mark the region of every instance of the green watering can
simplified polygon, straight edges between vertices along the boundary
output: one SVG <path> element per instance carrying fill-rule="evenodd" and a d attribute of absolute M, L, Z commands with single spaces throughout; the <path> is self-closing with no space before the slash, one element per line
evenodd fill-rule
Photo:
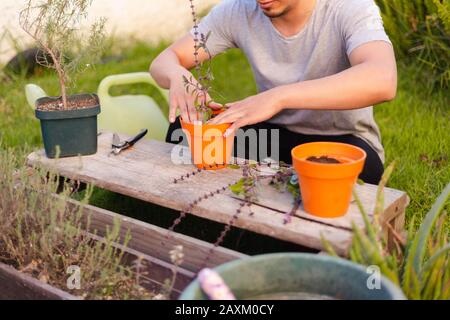
<path fill-rule="evenodd" d="M 34 111 L 35 107 L 35 104 L 38 99 L 48 96 L 44 90 L 40 87 L 34 84 L 27 84 L 25 87 L 26 98 L 29 105 Z"/>
<path fill-rule="evenodd" d="M 167 108 L 159 107 L 155 100 L 146 95 L 126 95 L 114 97 L 109 94 L 110 88 L 114 86 L 142 83 L 146 83 L 156 88 L 167 102 L 167 91 L 160 89 L 152 78 L 149 73 L 145 72 L 133 73 L 108 76 L 100 83 L 98 90 L 98 95 L 100 100 L 101 112 L 98 117 L 98 125 L 99 131 L 106 130 L 129 135 L 134 136 L 143 128 L 150 130 L 145 138 L 164 141 L 169 125 Z M 35 84 L 29 84 L 25 86 L 26 97 L 29 105 L 34 109 L 36 100 L 47 96 L 44 90 Z"/>
<path fill-rule="evenodd" d="M 109 89 L 115 86 L 142 83 L 146 83 L 156 88 L 167 101 L 167 92 L 159 88 L 148 72 L 140 72 L 136 73 L 114 75 L 106 77 L 100 84 L 98 90 L 98 94 L 102 111 L 98 118 L 98 122 L 99 130 L 107 130 L 134 136 L 142 129 L 148 129 L 149 133 L 145 138 L 164 141 L 169 125 L 167 108 L 163 109 L 158 106 L 154 99 L 146 95 L 126 95 L 114 97 L 109 94 Z"/>

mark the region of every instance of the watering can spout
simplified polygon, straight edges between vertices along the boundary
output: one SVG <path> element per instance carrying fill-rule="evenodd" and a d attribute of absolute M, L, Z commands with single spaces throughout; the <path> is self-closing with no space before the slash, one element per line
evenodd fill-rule
<path fill-rule="evenodd" d="M 37 100 L 43 97 L 47 96 L 46 92 L 40 87 L 34 84 L 28 84 L 25 86 L 26 98 L 28 103 L 30 107 L 34 110 L 36 106 L 35 105 Z"/>

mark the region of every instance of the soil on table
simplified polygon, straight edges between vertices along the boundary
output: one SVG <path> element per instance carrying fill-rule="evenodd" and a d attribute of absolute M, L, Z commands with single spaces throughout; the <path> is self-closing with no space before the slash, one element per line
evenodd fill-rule
<path fill-rule="evenodd" d="M 41 103 L 37 106 L 37 110 L 44 111 L 56 111 L 75 110 L 86 109 L 94 107 L 99 104 L 99 99 L 94 96 L 90 96 L 86 95 L 86 96 L 81 98 L 77 97 L 68 97 L 68 103 L 67 108 L 64 108 L 62 98 L 57 99 Z"/>
<path fill-rule="evenodd" d="M 334 158 L 324 155 L 325 156 L 315 157 L 317 156 L 312 156 L 306 159 L 308 161 L 325 164 L 338 164 L 342 163 L 342 162 Z"/>

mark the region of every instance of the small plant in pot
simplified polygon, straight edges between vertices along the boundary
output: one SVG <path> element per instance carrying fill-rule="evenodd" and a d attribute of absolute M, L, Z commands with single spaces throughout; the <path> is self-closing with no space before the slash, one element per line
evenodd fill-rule
<path fill-rule="evenodd" d="M 74 81 L 75 76 L 98 59 L 103 48 L 105 36 L 104 30 L 105 20 L 101 19 L 91 26 L 89 34 L 82 32 L 78 26 L 81 20 L 86 19 L 88 10 L 93 0 L 42 0 L 34 1 L 30 0 L 20 14 L 20 24 L 22 28 L 51 59 L 42 59 L 37 61 L 42 65 L 55 70 L 59 80 L 60 96 L 56 97 L 44 97 L 36 101 L 36 116 L 41 122 L 41 128 L 46 154 L 50 158 L 94 154 L 97 150 L 97 115 L 101 112 L 98 97 L 94 94 L 88 94 L 68 95 L 69 83 Z"/>
<path fill-rule="evenodd" d="M 231 124 L 223 124 L 213 125 L 208 123 L 213 117 L 224 111 L 224 109 L 215 109 L 210 108 L 211 100 L 210 102 L 209 94 L 213 77 L 211 69 L 211 61 L 212 57 L 207 47 L 207 43 L 210 33 L 205 35 L 198 31 L 198 21 L 193 0 L 190 0 L 190 6 L 192 10 L 192 14 L 194 26 L 194 52 L 195 68 L 197 76 L 197 82 L 192 78 L 183 77 L 186 91 L 191 93 L 195 98 L 195 107 L 202 120 L 194 123 L 187 122 L 186 119 L 181 119 L 181 125 L 188 139 L 190 149 L 193 163 L 200 169 L 213 170 L 225 168 L 231 157 L 231 153 L 233 148 L 234 133 L 225 138 L 224 134 Z M 205 67 L 198 61 L 199 50 L 203 50 L 207 53 L 208 57 Z"/>

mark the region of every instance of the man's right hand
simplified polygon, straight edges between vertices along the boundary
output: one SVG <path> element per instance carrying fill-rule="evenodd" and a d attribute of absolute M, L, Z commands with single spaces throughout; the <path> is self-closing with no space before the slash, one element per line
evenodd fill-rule
<path fill-rule="evenodd" d="M 175 120 L 177 110 L 180 109 L 180 114 L 184 121 L 192 123 L 202 120 L 202 115 L 196 110 L 196 104 L 207 104 L 212 109 L 217 109 L 222 108 L 222 104 L 214 103 L 208 93 L 205 98 L 201 92 L 194 93 L 193 92 L 198 83 L 192 73 L 182 67 L 180 67 L 178 71 L 173 73 L 170 77 L 169 99 L 170 107 L 169 120 L 172 124 Z M 187 86 L 184 80 L 186 77 L 191 83 Z"/>
<path fill-rule="evenodd" d="M 195 98 L 192 94 L 192 88 L 186 86 L 184 78 L 191 79 L 194 84 L 197 84 L 197 81 L 189 71 L 180 66 L 177 71 L 173 73 L 170 77 L 169 98 L 170 109 L 169 116 L 169 120 L 172 124 L 175 120 L 177 111 L 179 108 L 181 117 L 186 121 L 192 123 L 199 120 L 199 115 L 195 107 Z"/>
<path fill-rule="evenodd" d="M 188 34 L 165 50 L 154 60 L 150 68 L 150 72 L 154 79 L 161 87 L 169 89 L 169 101 L 170 105 L 169 120 L 172 124 L 175 121 L 178 108 L 184 121 L 191 122 L 202 120 L 201 114 L 198 113 L 195 106 L 196 98 L 193 94 L 193 86 L 189 86 L 189 90 L 186 90 L 186 86 L 183 76 L 192 81 L 194 87 L 198 82 L 188 69 L 195 67 L 195 60 L 193 56 L 194 41 L 191 35 Z M 209 95 L 203 98 L 200 93 L 198 103 L 203 102 L 204 98 L 210 108 L 217 109 L 223 107 L 219 104 L 212 102 Z M 199 64 L 208 58 L 207 54 L 201 49 L 198 56 Z"/>

